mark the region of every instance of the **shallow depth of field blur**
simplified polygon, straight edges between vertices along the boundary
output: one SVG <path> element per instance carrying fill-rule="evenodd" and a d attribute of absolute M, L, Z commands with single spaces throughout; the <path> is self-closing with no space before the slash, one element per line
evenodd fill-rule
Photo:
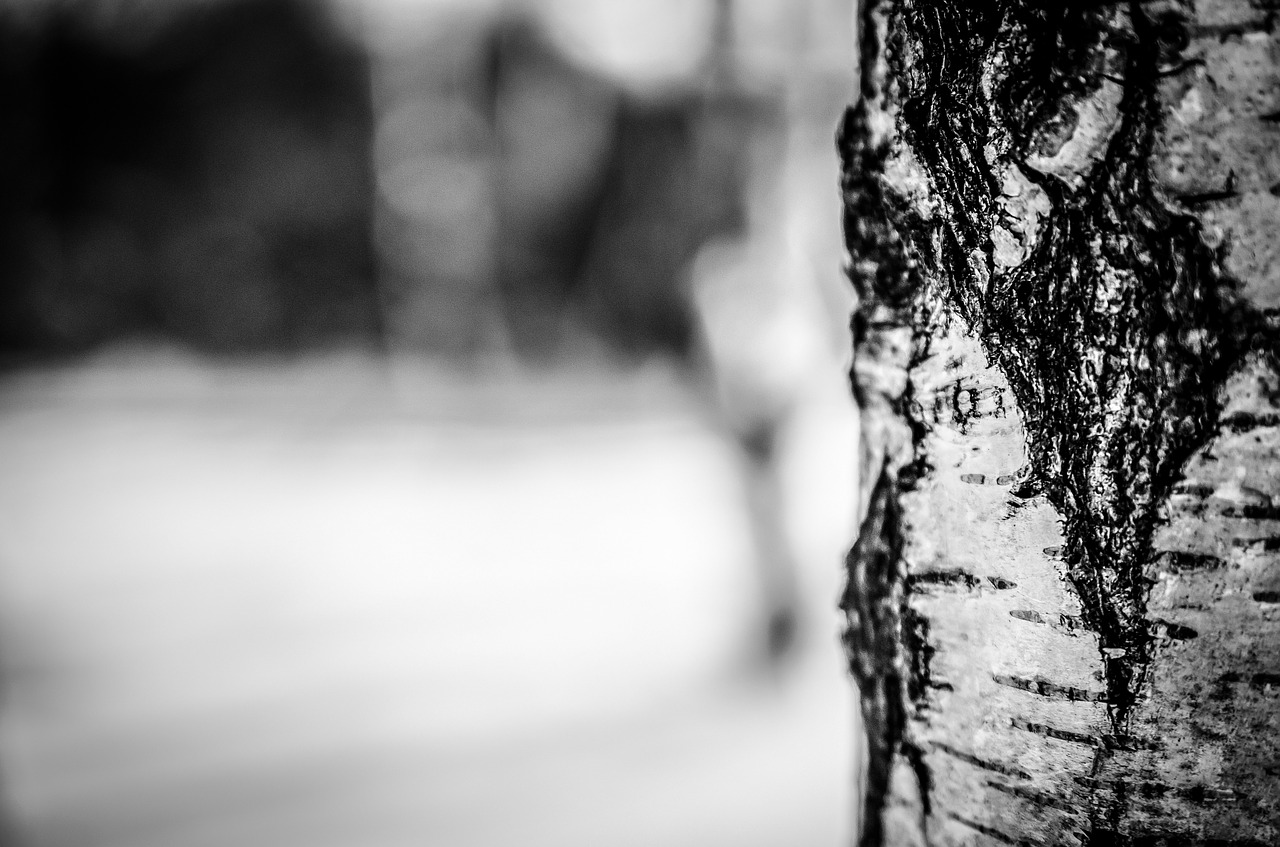
<path fill-rule="evenodd" d="M 853 84 L 851 3 L 820 0 L 0 0 L 0 527 L 0 843 L 22 847 L 503 847 L 508 846 L 836 847 L 854 826 L 856 706 L 837 643 L 841 559 L 853 533 L 856 422 L 846 384 L 849 295 L 842 280 L 834 129 Z"/>

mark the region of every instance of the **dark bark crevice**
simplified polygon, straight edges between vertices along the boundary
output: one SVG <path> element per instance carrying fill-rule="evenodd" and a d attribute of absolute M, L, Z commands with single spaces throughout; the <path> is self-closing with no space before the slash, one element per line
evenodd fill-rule
<path fill-rule="evenodd" d="M 840 604 L 849 622 L 844 638 L 852 675 L 859 686 L 868 757 L 865 795 L 863 799 L 864 845 L 882 844 L 880 820 L 889 786 L 892 764 L 905 727 L 906 694 L 898 667 L 899 641 L 902 625 L 902 587 L 905 576 L 901 571 L 902 532 L 898 517 L 897 484 L 886 472 L 877 482 L 855 545 L 847 557 L 848 582 Z"/>

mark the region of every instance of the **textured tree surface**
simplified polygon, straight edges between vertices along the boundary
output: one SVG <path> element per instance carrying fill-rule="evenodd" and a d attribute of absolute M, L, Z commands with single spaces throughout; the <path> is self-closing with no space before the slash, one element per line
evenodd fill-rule
<path fill-rule="evenodd" d="M 867 738 L 862 835 L 863 845 L 1280 845 L 1280 282 L 1280 5 L 1273 0 L 1153 0 L 1129 3 L 1025 0 L 863 0 L 860 19 L 860 92 L 840 135 L 850 274 L 861 300 L 854 318 L 854 387 L 863 415 L 862 527 L 848 561 L 846 647 L 861 693 Z"/>

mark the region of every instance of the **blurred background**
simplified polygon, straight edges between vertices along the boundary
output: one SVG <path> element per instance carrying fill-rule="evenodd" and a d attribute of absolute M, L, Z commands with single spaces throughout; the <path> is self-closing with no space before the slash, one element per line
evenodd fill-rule
<path fill-rule="evenodd" d="M 837 642 L 840 564 L 853 533 L 856 423 L 845 380 L 849 299 L 842 277 L 834 125 L 852 93 L 852 3 L 822 0 L 0 0 L 0 844 L 47 847 L 506 845 L 839 845 L 852 832 L 856 712 Z"/>

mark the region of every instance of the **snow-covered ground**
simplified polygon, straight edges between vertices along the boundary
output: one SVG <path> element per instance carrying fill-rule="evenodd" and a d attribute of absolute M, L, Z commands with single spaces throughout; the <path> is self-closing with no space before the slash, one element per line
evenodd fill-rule
<path fill-rule="evenodd" d="M 664 369 L 528 374 L 512 367 L 467 374 L 424 363 L 347 354 L 290 362 L 209 363 L 152 351 L 10 376 L 0 383 L 0 655 L 5 688 L 0 720 L 0 787 L 23 844 L 57 847 L 276 847 L 738 845 L 835 847 L 849 832 L 855 709 L 836 641 L 840 557 L 851 531 L 855 423 L 839 387 L 807 408 L 789 434 L 787 472 L 791 524 L 804 572 L 807 628 L 793 664 L 767 672 L 757 663 L 759 605 L 733 452 L 680 381 Z"/>

